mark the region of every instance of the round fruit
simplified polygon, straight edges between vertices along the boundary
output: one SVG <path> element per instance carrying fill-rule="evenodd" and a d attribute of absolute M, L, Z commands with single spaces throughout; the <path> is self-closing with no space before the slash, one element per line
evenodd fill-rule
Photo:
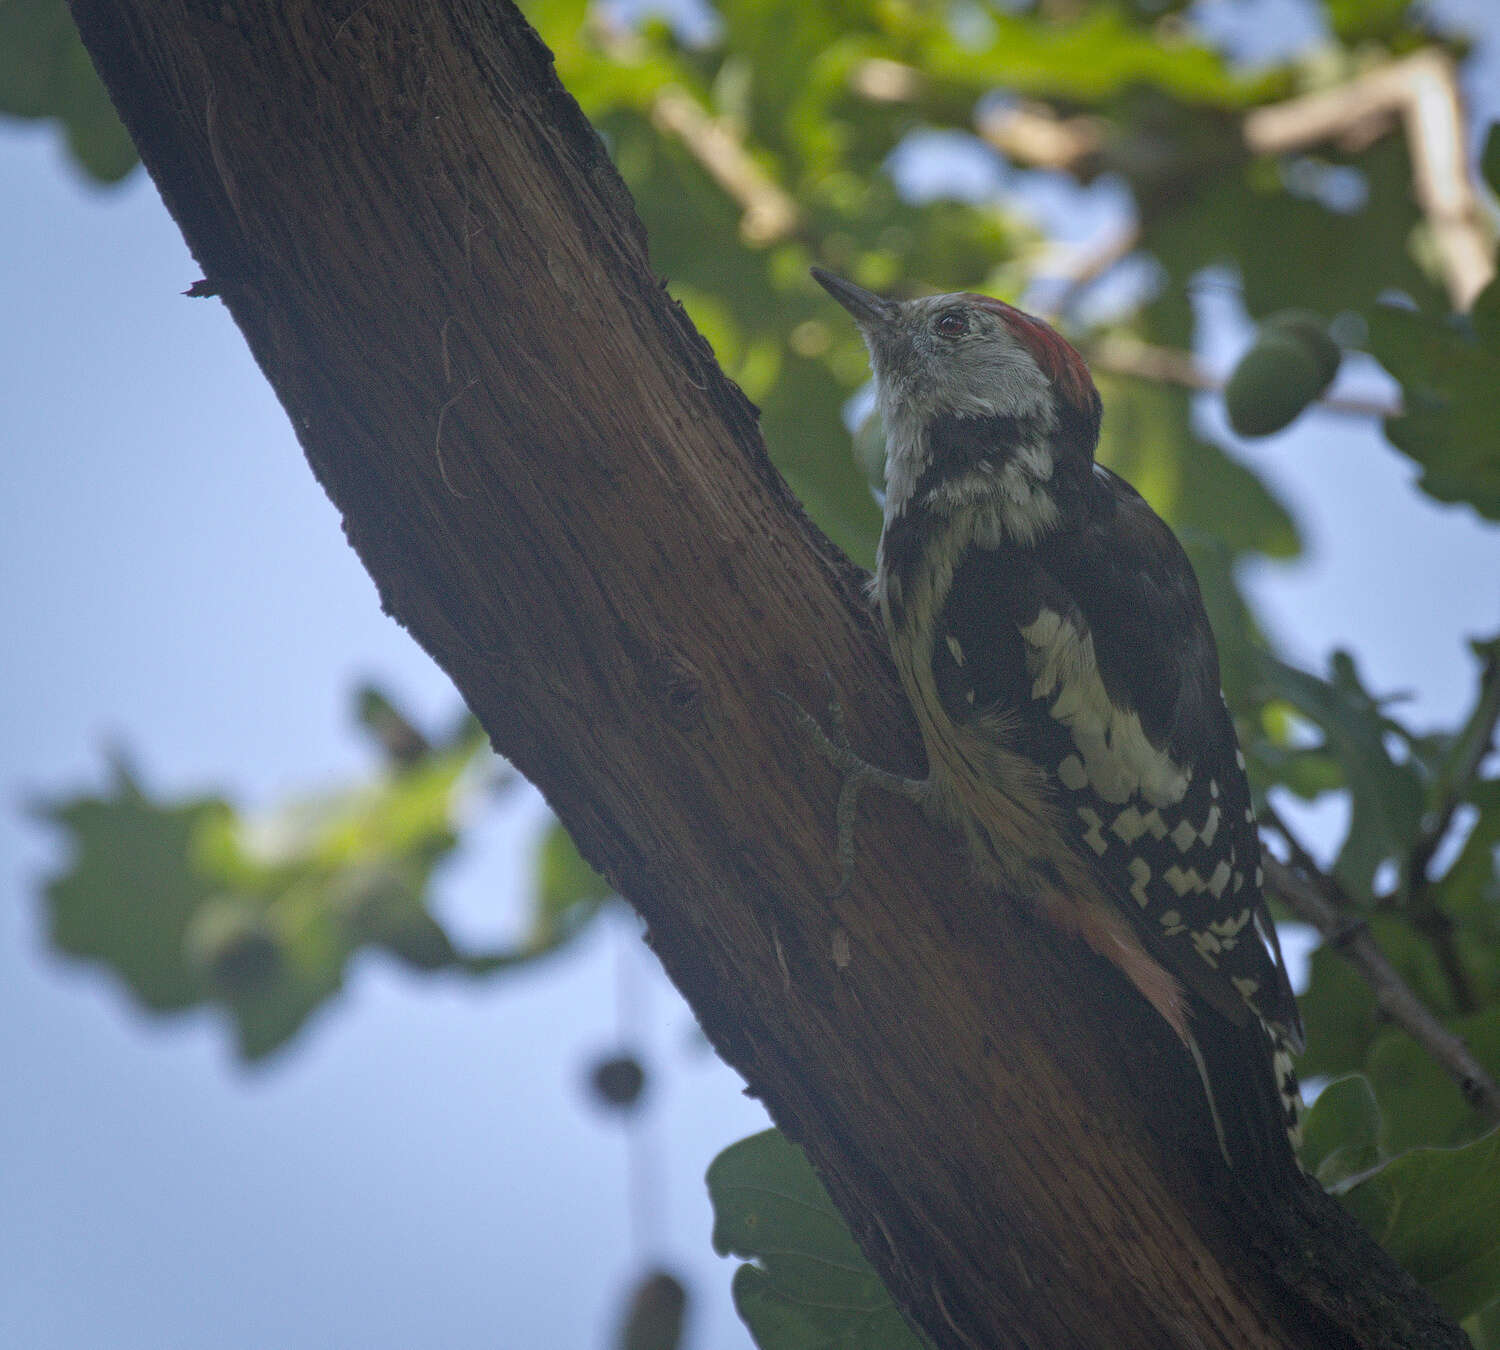
<path fill-rule="evenodd" d="M 1262 332 L 1274 329 L 1294 335 L 1307 345 L 1317 362 L 1324 389 L 1332 381 L 1338 370 L 1342 354 L 1340 346 L 1329 334 L 1327 322 L 1317 314 L 1309 310 L 1291 309 L 1273 313 L 1262 322 Z"/>
<path fill-rule="evenodd" d="M 1269 435 L 1284 428 L 1324 391 L 1330 378 L 1309 343 L 1295 332 L 1274 328 L 1264 329 L 1253 346 L 1239 362 L 1226 385 L 1224 397 L 1231 426 L 1238 434 L 1249 437 Z"/>

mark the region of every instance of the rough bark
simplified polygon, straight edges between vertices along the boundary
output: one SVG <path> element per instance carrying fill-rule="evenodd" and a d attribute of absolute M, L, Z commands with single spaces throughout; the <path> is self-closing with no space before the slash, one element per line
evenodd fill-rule
<path fill-rule="evenodd" d="M 1024 900 L 985 896 L 968 884 L 949 839 L 894 799 L 863 804 L 856 886 L 832 903 L 834 775 L 796 731 L 774 690 L 819 707 L 831 682 L 842 694 L 855 745 L 882 762 L 920 769 L 916 736 L 861 599 L 861 578 L 810 526 L 765 457 L 750 407 L 654 278 L 627 192 L 521 16 L 492 0 L 232 0 L 74 0 L 75 18 L 167 204 L 273 385 L 385 604 L 449 673 L 502 752 L 540 785 L 585 852 L 642 911 L 658 954 L 715 1044 L 811 1156 L 870 1257 L 910 1315 L 942 1347 L 1325 1347 L 1463 1345 L 1460 1332 L 1320 1192 L 1292 1178 L 1223 1169 L 1188 1058 L 1112 970 L 1033 921 Z"/>

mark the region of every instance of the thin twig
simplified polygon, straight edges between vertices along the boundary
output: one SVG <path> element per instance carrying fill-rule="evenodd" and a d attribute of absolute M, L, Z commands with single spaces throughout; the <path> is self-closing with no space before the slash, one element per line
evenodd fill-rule
<path fill-rule="evenodd" d="M 1500 722 L 1500 654 L 1490 653 L 1480 674 L 1480 690 L 1467 739 L 1442 788 L 1439 802 L 1429 827 L 1423 832 L 1411 854 L 1410 874 L 1414 882 L 1426 880 L 1427 869 L 1435 852 L 1450 828 L 1456 810 L 1463 802 L 1485 759 L 1494 747 L 1497 726 Z"/>
<path fill-rule="evenodd" d="M 674 87 L 661 89 L 651 101 L 651 120 L 658 131 L 676 137 L 703 168 L 742 209 L 741 234 L 752 245 L 763 246 L 791 236 L 801 225 L 801 213 L 796 203 L 753 158 L 730 121 L 712 116 L 688 91 Z"/>
<path fill-rule="evenodd" d="M 1264 857 L 1265 876 L 1271 890 L 1295 914 L 1318 929 L 1332 946 L 1361 973 L 1374 992 L 1377 1004 L 1389 1019 L 1408 1033 L 1453 1078 L 1467 1102 L 1489 1120 L 1500 1123 L 1500 1086 L 1474 1057 L 1463 1040 L 1447 1030 L 1415 994 L 1378 947 L 1366 924 L 1331 904 L 1316 885 L 1267 853 Z"/>
<path fill-rule="evenodd" d="M 1356 915 L 1354 921 L 1358 921 L 1356 912 L 1358 907 L 1336 878 L 1324 870 L 1270 801 L 1258 810 L 1263 824 L 1276 831 L 1287 846 L 1290 866 L 1317 888 L 1327 903 L 1345 916 Z"/>
<path fill-rule="evenodd" d="M 1113 336 L 1092 345 L 1087 353 L 1092 368 L 1103 372 L 1206 392 L 1223 393 L 1226 382 L 1203 368 L 1190 353 Z M 1327 411 L 1365 418 L 1387 418 L 1402 415 L 1401 404 L 1389 400 L 1343 396 L 1328 396 L 1317 401 L 1315 405 Z"/>
<path fill-rule="evenodd" d="M 1050 275 L 1045 258 L 1030 279 L 1030 287 L 1061 283 L 1062 289 L 1039 315 L 1051 321 L 1068 312 L 1083 292 L 1112 270 L 1138 247 L 1141 239 L 1141 230 L 1138 224 L 1133 224 L 1097 248 L 1072 253 L 1062 266 L 1054 265 Z"/>

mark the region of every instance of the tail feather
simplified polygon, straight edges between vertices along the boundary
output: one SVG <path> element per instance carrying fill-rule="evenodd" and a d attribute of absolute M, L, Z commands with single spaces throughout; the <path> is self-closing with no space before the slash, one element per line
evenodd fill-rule
<path fill-rule="evenodd" d="M 1300 1147 L 1303 1107 L 1289 1038 L 1282 1028 L 1255 1020 L 1239 1027 L 1203 1008 L 1195 1019 L 1188 1046 L 1197 1067 L 1221 1151 L 1232 1170 L 1297 1168 L 1296 1151 Z"/>
<path fill-rule="evenodd" d="M 1285 1119 L 1285 1126 L 1288 1139 L 1294 1152 L 1300 1150 L 1302 1139 L 1302 1124 L 1305 1108 L 1300 1089 L 1300 1084 L 1295 1070 L 1292 1049 L 1287 1035 L 1279 1026 L 1267 1025 L 1271 1041 L 1273 1074 Z"/>

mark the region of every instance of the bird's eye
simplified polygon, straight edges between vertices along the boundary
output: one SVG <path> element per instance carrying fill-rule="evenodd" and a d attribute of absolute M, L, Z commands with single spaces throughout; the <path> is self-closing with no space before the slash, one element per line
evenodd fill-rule
<path fill-rule="evenodd" d="M 960 311 L 948 311 L 937 318 L 934 324 L 934 329 L 939 335 L 951 338 L 961 336 L 968 331 L 969 323 L 967 317 Z"/>

